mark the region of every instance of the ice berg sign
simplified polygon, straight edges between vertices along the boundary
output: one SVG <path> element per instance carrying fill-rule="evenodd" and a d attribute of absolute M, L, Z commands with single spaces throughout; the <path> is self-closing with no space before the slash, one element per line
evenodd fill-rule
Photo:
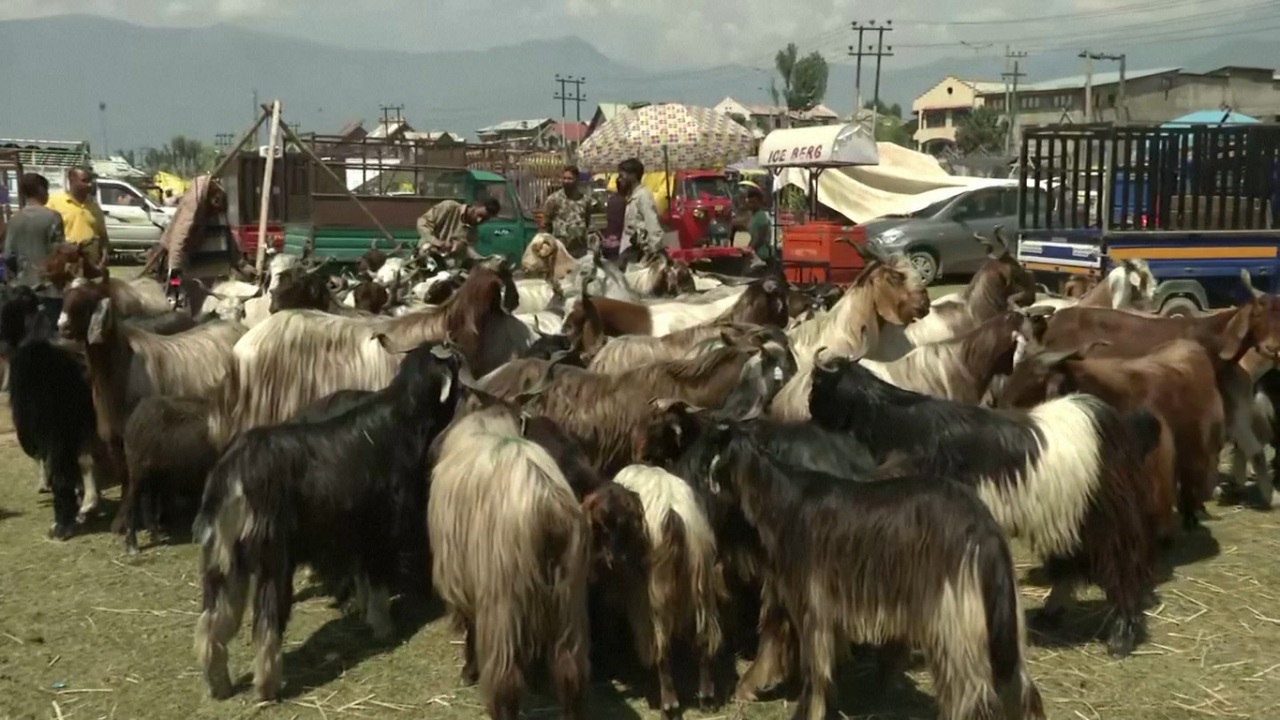
<path fill-rule="evenodd" d="M 771 151 L 767 157 L 767 164 L 771 165 L 780 164 L 799 164 L 807 162 L 817 162 L 824 159 L 826 147 L 824 144 L 813 144 L 778 148 Z"/>

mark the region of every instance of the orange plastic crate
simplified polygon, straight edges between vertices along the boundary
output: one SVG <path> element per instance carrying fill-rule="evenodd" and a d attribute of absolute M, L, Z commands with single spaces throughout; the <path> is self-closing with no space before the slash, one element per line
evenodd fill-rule
<path fill-rule="evenodd" d="M 786 226 L 782 228 L 782 256 L 784 272 L 789 282 L 796 283 L 829 282 L 839 284 L 848 284 L 858 275 L 864 264 L 856 249 L 849 242 L 861 245 L 867 241 L 865 229 L 861 226 L 824 222 L 809 222 L 801 225 Z"/>

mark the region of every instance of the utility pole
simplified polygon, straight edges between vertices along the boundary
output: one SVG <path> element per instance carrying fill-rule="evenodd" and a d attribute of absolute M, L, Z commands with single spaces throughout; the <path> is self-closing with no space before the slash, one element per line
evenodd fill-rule
<path fill-rule="evenodd" d="M 401 112 L 404 108 L 404 105 L 379 105 L 380 112 L 382 113 L 382 125 L 385 135 L 389 136 L 391 132 L 391 124 L 393 120 L 390 114 L 393 110 L 395 113 L 394 121 L 398 123 L 402 120 Z"/>
<path fill-rule="evenodd" d="M 252 96 L 253 110 L 252 114 L 255 121 L 259 120 L 263 112 L 262 107 L 259 102 L 258 90 L 254 89 L 250 92 Z M 256 146 L 261 144 L 260 140 L 261 134 L 260 129 L 261 123 L 259 123 L 253 134 L 254 144 Z"/>
<path fill-rule="evenodd" d="M 1001 73 L 1006 85 L 1005 105 L 1006 125 L 1005 156 L 1011 155 L 1015 130 L 1017 125 L 1018 105 L 1017 90 L 1019 79 L 1027 74 L 1020 72 L 1020 60 L 1028 55 L 1023 51 L 1013 51 L 1006 45 L 1005 57 L 1006 61 L 1006 72 Z M 1012 62 L 1012 70 L 1008 69 Z"/>
<path fill-rule="evenodd" d="M 560 100 L 561 104 L 561 114 L 562 120 L 567 121 L 567 103 L 571 102 L 575 103 L 575 117 L 578 122 L 582 121 L 581 107 L 586 98 L 580 87 L 586 83 L 585 78 L 555 74 L 555 81 L 559 83 L 560 89 L 558 93 L 553 95 L 553 99 Z M 569 85 L 574 86 L 573 94 L 569 94 L 565 88 Z"/>
<path fill-rule="evenodd" d="M 885 21 L 883 25 L 877 26 L 875 19 L 864 25 L 855 21 L 851 26 L 854 31 L 858 32 L 858 43 L 856 50 L 852 45 L 849 49 L 849 55 L 857 58 L 856 73 L 854 121 L 862 108 L 861 81 L 861 70 L 862 58 L 874 56 L 876 60 L 873 99 L 872 133 L 874 138 L 878 123 L 879 92 L 883 57 L 893 57 L 892 46 L 884 46 L 884 34 L 893 30 L 892 20 Z M 876 33 L 876 40 L 874 45 L 864 44 L 864 33 Z"/>
<path fill-rule="evenodd" d="M 1115 105 L 1116 121 L 1121 124 L 1127 120 L 1127 108 L 1125 94 L 1126 54 L 1108 54 L 1084 50 L 1078 56 L 1087 60 L 1087 80 L 1086 113 L 1089 121 L 1093 122 L 1092 103 L 1092 64 L 1093 60 L 1114 61 L 1119 63 L 1119 74 L 1117 96 Z"/>

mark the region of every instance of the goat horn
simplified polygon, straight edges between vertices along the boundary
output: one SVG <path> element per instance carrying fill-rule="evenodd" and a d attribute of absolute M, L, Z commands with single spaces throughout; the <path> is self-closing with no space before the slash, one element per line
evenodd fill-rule
<path fill-rule="evenodd" d="M 372 251 L 377 249 L 378 240 L 375 238 L 371 239 L 368 250 Z"/>
<path fill-rule="evenodd" d="M 835 368 L 828 364 L 823 364 L 822 357 L 823 352 L 827 349 L 826 346 L 822 346 L 815 351 L 813 359 L 813 364 L 815 368 L 824 372 L 834 372 Z"/>
<path fill-rule="evenodd" d="M 557 351 L 559 352 L 553 353 L 547 366 L 544 371 L 543 375 L 535 385 L 527 390 L 516 395 L 514 401 L 518 404 L 522 404 L 546 391 L 551 383 L 551 379 L 555 366 L 569 357 L 571 353 L 568 351 Z"/>
<path fill-rule="evenodd" d="M 1253 297 L 1256 299 L 1264 297 L 1266 293 L 1257 289 L 1252 283 L 1251 276 L 1248 270 L 1242 268 L 1240 272 L 1240 276 L 1244 284 L 1250 291 Z"/>
<path fill-rule="evenodd" d="M 540 326 L 539 318 L 535 315 L 533 318 L 533 328 L 535 332 L 539 335 L 543 337 L 547 337 L 551 334 L 541 331 Z"/>

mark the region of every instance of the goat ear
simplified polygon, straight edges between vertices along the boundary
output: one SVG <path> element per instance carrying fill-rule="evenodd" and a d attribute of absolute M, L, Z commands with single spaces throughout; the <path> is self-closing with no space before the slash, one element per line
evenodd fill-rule
<path fill-rule="evenodd" d="M 1237 361 L 1246 348 L 1247 340 L 1251 335 L 1254 305 L 1246 303 L 1239 308 L 1219 337 L 1222 344 L 1219 351 L 1219 357 L 1225 360 Z"/>
<path fill-rule="evenodd" d="M 439 396 L 439 402 L 442 404 L 446 402 L 450 396 L 453 388 L 453 377 L 451 373 L 446 373 L 442 382 L 440 395 Z M 522 419 L 521 430 L 523 434 L 523 421 Z"/>
<path fill-rule="evenodd" d="M 96 306 L 89 323 L 86 338 L 86 344 L 99 344 L 105 342 L 106 328 L 111 310 L 111 298 L 103 298 Z"/>

